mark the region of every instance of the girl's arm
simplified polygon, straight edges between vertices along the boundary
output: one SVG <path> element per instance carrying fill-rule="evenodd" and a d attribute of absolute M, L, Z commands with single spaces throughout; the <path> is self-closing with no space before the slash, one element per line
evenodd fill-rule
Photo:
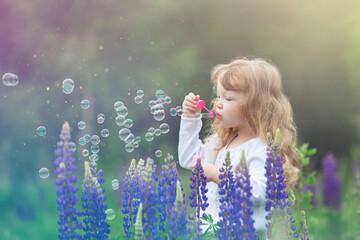
<path fill-rule="evenodd" d="M 204 169 L 204 174 L 207 178 L 207 182 L 211 182 L 210 181 L 217 183 L 215 184 L 220 184 L 221 180 L 219 178 L 220 173 L 219 169 L 220 168 L 215 165 L 210 163 L 202 163 L 203 171 Z M 196 167 L 195 166 L 195 163 L 193 163 L 192 168 Z"/>

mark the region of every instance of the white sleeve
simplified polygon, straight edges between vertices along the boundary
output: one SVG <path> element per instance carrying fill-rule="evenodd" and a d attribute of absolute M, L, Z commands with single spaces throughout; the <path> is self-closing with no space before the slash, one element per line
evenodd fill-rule
<path fill-rule="evenodd" d="M 193 162 L 193 156 L 200 153 L 201 159 L 205 162 L 210 163 L 214 163 L 216 157 L 213 151 L 215 146 L 214 141 L 210 141 L 205 144 L 199 139 L 199 133 L 202 127 L 202 122 L 200 118 L 192 118 L 182 117 L 180 122 L 179 141 L 178 149 L 179 161 L 180 166 L 187 169 L 191 169 Z"/>
<path fill-rule="evenodd" d="M 265 172 L 266 150 L 266 144 L 261 142 L 260 142 L 252 148 L 248 149 L 248 155 L 246 159 L 247 165 L 249 170 L 250 178 L 250 184 L 252 188 L 251 192 L 252 194 L 251 200 L 253 201 L 255 207 L 259 207 L 264 205 L 266 200 L 266 181 Z"/>

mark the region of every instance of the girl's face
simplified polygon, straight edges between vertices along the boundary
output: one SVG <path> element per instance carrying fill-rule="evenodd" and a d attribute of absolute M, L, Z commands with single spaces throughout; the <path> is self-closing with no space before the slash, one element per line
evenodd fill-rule
<path fill-rule="evenodd" d="M 221 127 L 226 128 L 237 128 L 241 129 L 244 125 L 244 119 L 241 112 L 243 100 L 244 100 L 244 93 L 240 91 L 234 90 L 228 90 L 223 87 L 220 81 L 218 81 L 217 88 L 217 93 L 216 112 L 216 116 L 220 121 Z"/>

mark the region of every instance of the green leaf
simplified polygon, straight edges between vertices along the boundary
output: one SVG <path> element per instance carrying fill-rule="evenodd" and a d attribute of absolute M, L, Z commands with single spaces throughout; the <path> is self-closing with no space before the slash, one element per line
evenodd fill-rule
<path fill-rule="evenodd" d="M 305 157 L 303 160 L 303 166 L 308 166 L 310 161 L 310 158 L 309 157 Z"/>
<path fill-rule="evenodd" d="M 315 148 L 311 148 L 313 149 L 308 150 L 307 155 L 310 156 L 311 156 L 317 153 L 317 149 Z"/>
<path fill-rule="evenodd" d="M 306 181 L 308 185 L 313 185 L 315 182 L 315 177 L 316 171 L 312 172 L 312 173 L 308 175 L 307 180 L 308 181 Z"/>
<path fill-rule="evenodd" d="M 306 155 L 308 148 L 309 143 L 308 145 L 308 143 L 304 143 L 302 146 L 301 145 L 299 149 L 300 151 L 303 155 Z"/>

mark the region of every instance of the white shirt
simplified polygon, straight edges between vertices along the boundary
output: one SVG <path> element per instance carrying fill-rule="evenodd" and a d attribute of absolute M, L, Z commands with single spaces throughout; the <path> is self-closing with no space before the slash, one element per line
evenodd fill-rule
<path fill-rule="evenodd" d="M 178 152 L 180 166 L 190 170 L 193 163 L 193 156 L 196 154 L 200 154 L 202 161 L 206 163 L 210 163 L 222 168 L 227 151 L 230 151 L 230 159 L 234 170 L 235 168 L 240 162 L 242 150 L 244 149 L 246 162 L 249 171 L 252 197 L 251 198 L 254 204 L 252 208 L 253 211 L 254 227 L 256 231 L 266 231 L 266 225 L 267 221 L 264 217 L 268 214 L 265 210 L 265 200 L 266 182 L 265 171 L 266 151 L 267 145 L 257 137 L 253 138 L 237 147 L 230 149 L 226 149 L 227 145 L 219 151 L 216 157 L 213 149 L 217 147 L 216 142 L 217 139 L 213 139 L 204 144 L 202 142 L 199 138 L 199 133 L 202 127 L 202 122 L 200 118 L 192 118 L 182 117 L 180 125 Z M 205 213 L 213 215 L 212 216 L 216 224 L 219 220 L 220 202 L 219 203 L 220 196 L 218 192 L 219 188 L 217 184 L 213 182 L 207 182 L 208 193 L 207 194 L 209 206 L 206 210 Z"/>

